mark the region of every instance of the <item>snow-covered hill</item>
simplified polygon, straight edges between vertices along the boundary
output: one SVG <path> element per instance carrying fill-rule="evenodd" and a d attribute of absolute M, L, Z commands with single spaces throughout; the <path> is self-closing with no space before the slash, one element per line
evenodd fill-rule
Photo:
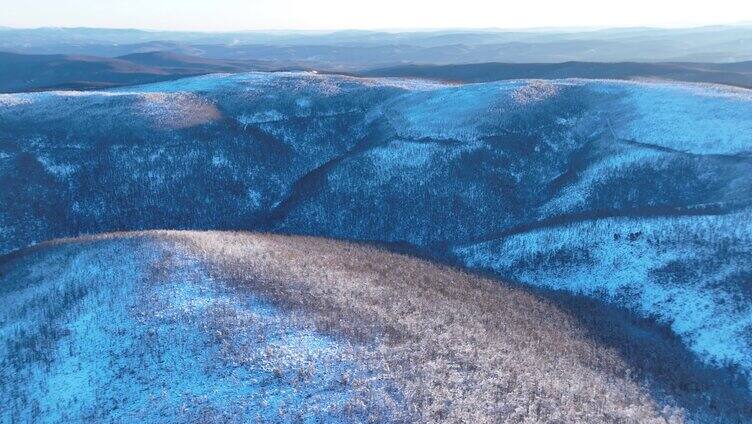
<path fill-rule="evenodd" d="M 525 284 L 583 294 L 618 304 L 669 326 L 701 358 L 718 366 L 732 366 L 746 373 L 752 370 L 752 231 L 748 224 L 752 201 L 752 91 L 707 85 L 580 80 L 524 81 L 454 85 L 399 79 L 366 79 L 305 73 L 250 74 L 209 76 L 112 91 L 83 93 L 64 92 L 0 95 L 0 250 L 5 252 L 56 237 L 116 230 L 169 229 L 258 229 L 411 245 L 420 254 L 492 271 Z"/>
<path fill-rule="evenodd" d="M 367 247 L 322 239 L 234 233 L 147 232 L 116 234 L 47 243 L 4 257 L 0 263 L 0 389 L 0 421 L 89 422 L 250 422 L 550 422 L 742 422 L 752 417 L 750 393 L 734 386 L 734 375 L 704 367 L 674 338 L 649 324 L 630 321 L 627 315 L 580 302 L 572 312 L 503 282 L 487 280 L 411 258 Z M 608 336 L 629 340 L 616 349 L 608 345 Z M 583 324 L 590 317 L 597 326 Z"/>

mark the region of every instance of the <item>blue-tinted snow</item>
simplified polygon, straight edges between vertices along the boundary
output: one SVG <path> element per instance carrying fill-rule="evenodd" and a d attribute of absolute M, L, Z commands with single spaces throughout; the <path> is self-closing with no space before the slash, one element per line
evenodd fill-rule
<path fill-rule="evenodd" d="M 616 137 L 664 147 L 686 152 L 709 154 L 732 154 L 752 151 L 752 94 L 751 90 L 704 84 L 595 82 L 589 84 L 594 90 L 623 96 L 624 111 L 628 116 L 614 117 L 612 124 Z"/>
<path fill-rule="evenodd" d="M 354 376 L 359 372 L 344 346 L 336 340 L 309 329 L 297 328 L 287 315 L 270 304 L 213 279 L 194 258 L 166 253 L 158 243 L 139 241 L 99 241 L 91 246 L 65 246 L 47 251 L 42 258 L 29 259 L 0 277 L 0 327 L 3 341 L 0 345 L 1 422 L 10 422 L 31 417 L 48 422 L 102 420 L 155 422 L 220 420 L 224 422 L 341 420 L 353 389 L 342 382 L 344 374 Z M 292 416 L 286 411 L 299 411 L 300 415 Z M 139 242 L 137 249 L 128 244 Z"/>
<path fill-rule="evenodd" d="M 646 316 L 655 317 L 666 323 L 704 359 L 721 365 L 734 364 L 752 372 L 752 304 L 750 300 L 750 258 L 752 254 L 752 216 L 749 210 L 723 216 L 678 217 L 645 219 L 603 219 L 532 231 L 498 240 L 456 248 L 455 252 L 471 267 L 489 268 L 525 283 L 589 295 L 626 305 Z"/>

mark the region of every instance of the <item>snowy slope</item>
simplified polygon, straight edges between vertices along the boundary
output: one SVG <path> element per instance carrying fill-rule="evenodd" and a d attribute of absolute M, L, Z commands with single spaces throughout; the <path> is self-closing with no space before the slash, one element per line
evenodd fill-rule
<path fill-rule="evenodd" d="M 582 304 L 572 313 L 517 288 L 369 247 L 313 238 L 214 232 L 145 232 L 116 234 L 47 243 L 0 258 L 0 397 L 2 422 L 131 422 L 368 422 L 501 422 L 540 421 L 735 422 L 751 418 L 750 393 L 734 388 L 732 375 L 708 368 L 687 356 L 680 343 L 654 326 L 630 320 L 627 315 Z M 604 331 L 633 339 L 624 349 L 613 349 L 594 335 Z M 587 315 L 609 324 L 588 328 L 580 320 Z"/>
<path fill-rule="evenodd" d="M 618 218 L 588 221 L 530 231 L 491 241 L 454 248 L 455 252 L 471 267 L 489 268 L 522 282 L 594 296 L 627 306 L 666 323 L 696 351 L 704 357 L 719 364 L 736 364 L 746 369 L 752 369 L 752 346 L 748 337 L 752 332 L 752 303 L 750 297 L 752 234 L 750 210 L 715 217 L 700 216 L 648 218 L 644 219 Z"/>
<path fill-rule="evenodd" d="M 4 407 L 0 420 L 62 422 L 146 420 L 150 422 L 174 421 L 277 420 L 287 412 L 301 419 L 344 420 L 346 403 L 356 395 L 357 389 L 340 383 L 346 371 L 354 378 L 366 372 L 350 359 L 348 349 L 333 338 L 298 326 L 271 304 L 212 278 L 198 260 L 144 235 L 61 245 L 35 252 L 3 268 L 0 302 L 3 342 L 0 352 L 4 385 L 0 393 Z"/>

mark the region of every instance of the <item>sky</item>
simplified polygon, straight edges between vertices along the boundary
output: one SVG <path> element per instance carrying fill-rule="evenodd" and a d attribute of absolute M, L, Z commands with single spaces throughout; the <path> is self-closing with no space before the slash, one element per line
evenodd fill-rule
<path fill-rule="evenodd" d="M 287 29 L 313 30 L 378 29 L 498 28 L 509 29 L 551 27 L 694 26 L 714 24 L 752 22 L 752 0 L 679 1 L 675 0 L 562 0 L 558 1 L 524 0 L 464 0 L 460 1 L 394 0 L 317 0 L 313 1 L 299 0 L 0 0 L 0 26 L 28 28 L 45 26 L 66 27 L 134 28 L 165 30 L 220 31 Z"/>

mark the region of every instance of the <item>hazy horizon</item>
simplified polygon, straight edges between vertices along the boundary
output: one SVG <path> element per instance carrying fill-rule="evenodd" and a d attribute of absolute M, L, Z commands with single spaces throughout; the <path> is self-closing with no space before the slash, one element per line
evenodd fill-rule
<path fill-rule="evenodd" d="M 126 31 L 136 31 L 160 33 L 195 33 L 218 34 L 241 33 L 270 33 L 293 34 L 319 34 L 357 32 L 392 33 L 406 33 L 410 32 L 421 33 L 457 31 L 476 32 L 582 32 L 612 30 L 647 29 L 661 29 L 674 30 L 722 27 L 741 27 L 752 26 L 752 20 L 726 23 L 712 23 L 693 25 L 653 25 L 567 26 L 515 27 L 437 27 L 433 28 L 411 27 L 393 28 L 389 27 L 379 28 L 326 28 L 314 29 L 280 28 L 246 29 L 221 30 L 164 29 L 145 27 L 128 26 L 118 27 L 59 25 L 25 26 L 0 25 L 0 29 L 13 30 L 32 30 L 55 29 L 71 30 L 76 29 Z"/>
<path fill-rule="evenodd" d="M 721 25 L 743 25 L 752 21 L 752 6 L 729 0 L 719 0 L 710 7 L 705 4 L 688 4 L 678 1 L 656 2 L 648 0 L 638 0 L 622 5 L 604 4 L 593 0 L 574 0 L 565 4 L 537 1 L 511 5 L 483 0 L 467 0 L 459 7 L 452 3 L 441 4 L 425 1 L 404 2 L 396 0 L 383 0 L 375 7 L 365 3 L 340 0 L 322 0 L 314 4 L 300 0 L 273 1 L 265 0 L 246 2 L 239 0 L 225 0 L 211 4 L 198 0 L 166 0 L 158 4 L 141 0 L 127 2 L 120 0 L 72 0 L 64 4 L 50 0 L 31 0 L 5 5 L 0 26 L 19 29 L 54 28 L 139 29 L 149 31 L 207 32 L 281 31 L 331 31 L 354 30 L 389 31 L 462 30 L 491 30 L 495 31 L 593 29 L 642 27 L 661 28 L 686 28 Z"/>

